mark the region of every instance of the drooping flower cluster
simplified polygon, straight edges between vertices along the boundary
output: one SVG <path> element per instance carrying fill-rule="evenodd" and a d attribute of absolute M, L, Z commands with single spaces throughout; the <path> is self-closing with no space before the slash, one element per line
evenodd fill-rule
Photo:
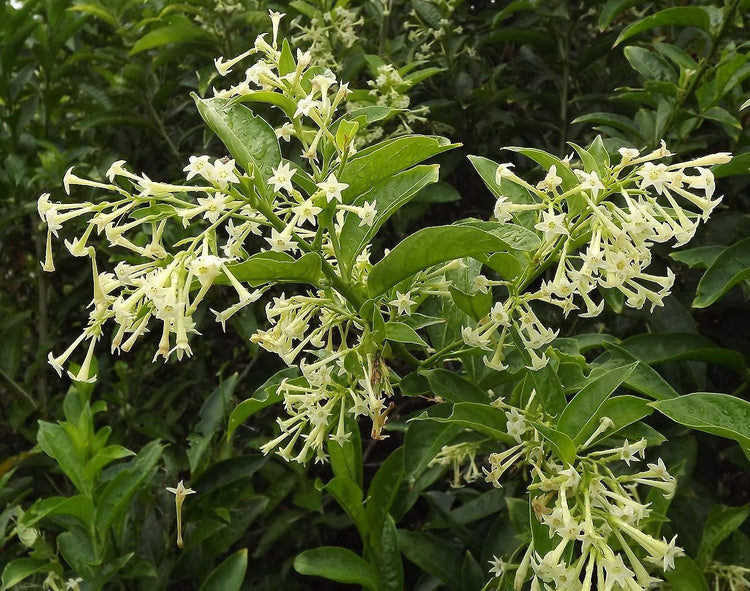
<path fill-rule="evenodd" d="M 658 489 L 667 499 L 674 495 L 677 480 L 670 475 L 661 459 L 634 473 L 631 465 L 644 459 L 647 442 L 643 439 L 631 443 L 626 440 L 613 447 L 603 447 L 615 424 L 607 417 L 603 417 L 598 426 L 578 449 L 573 462 L 561 462 L 549 442 L 536 426 L 546 422 L 544 414 L 536 408 L 533 391 L 526 408 L 520 409 L 507 405 L 500 398 L 493 404 L 506 412 L 508 436 L 515 442 L 507 450 L 489 455 L 489 467 L 483 468 L 487 481 L 499 488 L 502 476 L 512 467 L 521 467 L 528 473 L 531 509 L 534 517 L 547 533 L 520 549 L 520 560 L 516 563 L 506 562 L 499 558 L 493 559 L 491 572 L 500 584 L 504 578 L 513 576 L 513 588 L 518 591 L 531 579 L 531 590 L 586 591 L 593 589 L 624 590 L 645 590 L 659 580 L 649 573 L 648 564 L 665 571 L 674 568 L 674 559 L 684 553 L 676 544 L 676 537 L 669 541 L 648 534 L 644 525 L 651 511 L 648 503 L 642 501 L 643 486 Z M 549 549 L 542 554 L 534 549 L 545 544 Z"/>
<path fill-rule="evenodd" d="M 621 291 L 626 305 L 639 309 L 647 302 L 659 307 L 669 294 L 674 281 L 674 274 L 669 268 L 664 276 L 647 271 L 652 259 L 651 249 L 654 244 L 670 241 L 681 247 L 692 238 L 700 222 L 705 221 L 722 199 L 715 196 L 714 178 L 709 166 L 729 162 L 731 155 L 719 153 L 679 163 L 666 164 L 660 161 L 672 156 L 663 143 L 659 149 L 642 155 L 635 149 L 621 148 L 619 163 L 597 169 L 591 165 L 585 169 L 573 168 L 563 161 L 551 166 L 543 179 L 534 186 L 512 172 L 512 164 L 498 165 L 495 182 L 501 188 L 505 182 L 526 190 L 529 201 L 523 203 L 501 194 L 496 201 L 494 216 L 498 222 L 518 221 L 522 215 L 536 215 L 534 227 L 541 235 L 541 245 L 532 256 L 533 265 L 523 274 L 511 281 L 491 281 L 481 274 L 474 278 L 473 291 L 486 293 L 494 286 L 506 286 L 508 297 L 506 301 L 496 303 L 489 314 L 474 327 L 464 327 L 463 336 L 466 345 L 492 351 L 485 359 L 486 366 L 498 370 L 506 369 L 503 361 L 509 348 L 518 344 L 507 338 L 510 326 L 517 330 L 528 356 L 527 367 L 536 370 L 546 366 L 548 359 L 542 349 L 558 335 L 542 325 L 531 306 L 532 301 L 542 301 L 560 307 L 566 315 L 578 309 L 578 316 L 588 318 L 598 316 L 604 309 L 604 300 L 594 301 L 596 287 Z M 528 289 L 536 272 L 554 264 L 553 278 L 544 281 L 535 289 Z"/>

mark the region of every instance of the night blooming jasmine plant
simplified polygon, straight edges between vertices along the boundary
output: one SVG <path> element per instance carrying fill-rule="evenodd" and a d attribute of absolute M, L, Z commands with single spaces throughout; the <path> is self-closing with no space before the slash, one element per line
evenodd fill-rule
<path fill-rule="evenodd" d="M 499 489 L 509 477 L 524 482 L 527 526 L 514 552 L 492 559 L 485 589 L 645 590 L 673 568 L 683 552 L 675 539 L 659 535 L 660 516 L 654 513 L 673 497 L 678 482 L 660 457 L 645 457 L 663 438 L 641 420 L 677 395 L 639 356 L 605 338 L 561 338 L 549 310 L 588 319 L 601 315 L 607 301 L 617 309 L 662 306 L 676 277 L 651 254 L 655 244 L 685 245 L 720 202 L 710 167 L 730 161 L 725 152 L 683 161 L 663 144 L 653 151 L 624 147 L 609 153 L 600 137 L 563 160 L 533 148 L 508 148 L 537 162 L 543 170 L 528 181 L 515 173 L 512 165 L 470 155 L 471 162 L 496 200 L 488 220 L 462 219 L 451 225 L 422 228 L 381 255 L 375 236 L 392 215 L 439 180 L 439 165 L 422 163 L 458 146 L 443 137 L 407 134 L 372 143 L 385 121 L 402 116 L 409 103 L 398 90 L 401 75 L 385 65 L 370 89 L 386 98 L 366 106 L 348 104 L 352 90 L 318 59 L 324 53 L 318 28 L 303 29 L 299 37 L 314 46 L 295 50 L 279 35 L 282 13 L 271 12 L 272 34 L 258 36 L 252 48 L 237 57 L 216 59 L 216 71 L 234 81 L 210 98 L 193 97 L 203 118 L 224 144 L 227 153 L 191 156 L 182 182 L 158 182 L 117 160 L 100 180 L 89 180 L 68 169 L 63 180 L 65 193 L 88 190 L 90 201 L 58 202 L 45 192 L 37 203 L 48 233 L 44 271 L 54 271 L 52 240 L 69 220 L 86 220 L 83 233 L 64 241 L 68 252 L 91 263 L 93 292 L 86 328 L 63 352 L 48 355 L 53 369 L 77 382 L 94 382 L 94 356 L 106 342 L 113 353 L 128 352 L 149 332 L 155 333 L 154 361 L 188 358 L 209 291 L 223 290 L 226 304 L 209 310 L 222 327 L 245 308 L 265 306 L 265 320 L 250 339 L 288 365 L 270 384 L 267 402 L 280 402 L 285 410 L 261 450 L 301 464 L 340 457 L 359 436 L 354 419 L 364 418 L 373 441 L 387 437 L 402 396 L 421 396 L 435 402 L 398 424 L 407 431 L 402 468 L 414 484 L 427 468 L 451 469 L 453 487 L 484 481 Z M 334 9 L 326 26 L 348 39 L 359 23 L 356 12 Z M 109 270 L 93 245 L 100 240 L 128 255 Z M 366 547 L 376 557 L 385 521 L 385 505 Z M 232 430 L 262 405 L 240 405 L 232 415 Z M 180 507 L 190 488 L 174 487 L 178 512 L 178 544 L 182 545 Z M 275 118 L 262 119 L 246 105 L 272 105 Z M 580 353 L 604 347 L 603 357 L 589 365 Z M 451 425 L 434 436 L 435 424 Z"/>

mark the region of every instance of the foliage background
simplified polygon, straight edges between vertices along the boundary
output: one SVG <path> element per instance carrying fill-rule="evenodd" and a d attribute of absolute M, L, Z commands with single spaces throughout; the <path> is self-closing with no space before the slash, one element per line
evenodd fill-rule
<path fill-rule="evenodd" d="M 440 159 L 443 188 L 404 209 L 381 236 L 381 249 L 423 225 L 449 223 L 458 217 L 486 216 L 493 201 L 464 155 L 477 154 L 531 168 L 500 146 L 535 146 L 563 156 L 601 132 L 608 146 L 655 147 L 662 138 L 680 156 L 725 150 L 740 156 L 718 172 L 725 203 L 691 245 L 707 248 L 680 259 L 678 283 L 667 305 L 651 314 L 627 309 L 591 322 L 569 318 L 560 336 L 601 331 L 623 338 L 646 332 L 707 337 L 713 344 L 748 356 L 748 284 L 742 281 L 710 309 L 691 309 L 699 278 L 716 255 L 750 237 L 748 207 L 749 111 L 739 108 L 748 97 L 748 2 L 512 2 L 392 1 L 385 17 L 382 3 L 353 0 L 348 6 L 363 18 L 357 44 L 338 48 L 344 75 L 361 88 L 374 76 L 379 57 L 400 67 L 413 62 L 420 47 L 400 25 L 410 21 L 422 32 L 444 30 L 426 64 L 436 71 L 409 91 L 412 106 L 429 106 L 429 121 L 415 124 L 415 131 L 443 133 L 464 146 Z M 27 0 L 0 4 L 0 376 L 1 567 L 30 553 L 38 566 L 56 560 L 64 577 L 84 576 L 59 538 L 69 524 L 50 518 L 25 540 L 14 529 L 20 510 L 39 499 L 76 493 L 52 459 L 36 448 L 40 420 L 52 422 L 84 416 L 82 408 L 63 407 L 69 382 L 58 380 L 46 363 L 47 352 L 77 334 L 89 291 L 89 271 L 60 253 L 55 275 L 41 273 L 45 236 L 34 207 L 42 190 L 62 199 L 61 178 L 69 165 L 98 177 L 114 159 L 124 159 L 153 178 L 176 179 L 191 153 L 221 153 L 219 143 L 206 131 L 188 93 L 208 94 L 216 78 L 213 57 L 239 54 L 267 25 L 267 8 L 280 9 L 304 26 L 331 10 L 330 2 L 211 2 Z M 94 390 L 75 394 L 93 403 L 92 425 L 111 428 L 110 442 L 140 453 L 158 439 L 159 457 L 133 492 L 129 510 L 100 549 L 89 549 L 102 564 L 135 553 L 103 582 L 112 588 L 197 589 L 226 558 L 247 547 L 250 563 L 243 588 L 310 588 L 310 580 L 292 570 L 292 559 L 303 549 L 334 543 L 356 549 L 360 543 L 348 517 L 320 487 L 330 476 L 327 466 L 304 470 L 274 458 L 258 459 L 257 449 L 267 438 L 276 411 L 267 408 L 227 440 L 227 414 L 281 366 L 248 341 L 258 322 L 252 311 L 235 319 L 225 335 L 208 323 L 191 361 L 152 365 L 146 346 L 126 357 L 98 357 L 100 379 Z M 707 514 L 721 504 L 736 506 L 750 502 L 750 472 L 738 446 L 664 423 L 670 439 L 661 452 L 685 460 L 680 491 L 669 511 L 674 528 L 694 556 Z M 455 491 L 435 472 L 435 486 L 402 515 L 401 528 L 435 534 L 460 556 L 468 549 L 486 575 L 487 546 L 506 507 L 481 486 Z M 701 390 L 746 395 L 748 379 L 744 364 L 708 363 L 670 360 L 659 368 L 679 393 Z M 363 439 L 365 482 L 399 444 L 401 420 L 424 405 L 417 399 L 399 401 L 391 439 L 376 445 Z M 182 477 L 202 494 L 187 500 L 187 547 L 183 553 L 175 548 L 172 497 L 163 490 Z M 729 535 L 715 556 L 723 563 L 750 566 L 748 526 Z M 429 589 L 441 584 L 427 562 L 414 564 L 404 560 L 408 588 Z M 663 9 L 681 10 L 681 20 L 645 28 L 614 45 L 635 24 Z M 443 510 L 469 505 L 465 522 L 452 523 Z M 104 483 L 117 474 L 116 463 L 95 476 Z M 462 538 L 469 523 L 477 528 L 474 541 Z M 39 586 L 47 571 L 26 578 Z"/>

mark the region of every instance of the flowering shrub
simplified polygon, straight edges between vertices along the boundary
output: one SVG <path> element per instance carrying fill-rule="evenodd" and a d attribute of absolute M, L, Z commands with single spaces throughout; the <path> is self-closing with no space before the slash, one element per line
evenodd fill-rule
<path fill-rule="evenodd" d="M 401 554 L 451 589 L 644 590 L 669 584 L 676 590 L 703 570 L 719 581 L 744 581 L 740 565 L 708 565 L 713 547 L 688 558 L 682 539 L 661 532 L 684 465 L 655 450 L 666 438 L 645 420 L 657 410 L 675 423 L 735 440 L 749 458 L 748 403 L 735 396 L 700 392 L 682 396 L 650 366 L 660 360 L 691 358 L 647 334 L 621 342 L 600 332 L 560 336 L 564 318 L 595 319 L 605 312 L 662 308 L 675 285 L 675 274 L 659 257 L 660 245 L 685 246 L 721 203 L 713 167 L 731 164 L 728 151 L 684 159 L 671 152 L 663 139 L 655 150 L 616 145 L 600 136 L 561 159 L 537 147 L 505 148 L 538 164 L 536 172 L 516 174 L 514 164 L 472 154 L 468 161 L 495 200 L 485 216 L 424 227 L 384 250 L 382 229 L 408 206 L 438 189 L 445 156 L 460 146 L 442 136 L 414 134 L 412 125 L 430 122 L 427 108 L 410 109 L 409 88 L 435 72 L 379 63 L 367 89 L 350 89 L 340 60 L 327 61 L 339 46 L 351 48 L 364 21 L 358 8 L 341 5 L 292 22 L 284 39 L 285 14 L 270 9 L 271 29 L 239 56 L 214 60 L 218 75 L 234 80 L 208 98 L 192 94 L 199 113 L 227 151 L 189 156 L 183 181 L 158 181 L 117 159 L 100 178 L 83 178 L 70 169 L 63 176 L 64 201 L 43 193 L 36 206 L 47 233 L 43 271 L 55 272 L 53 242 L 68 230 L 64 245 L 71 256 L 90 260 L 93 294 L 83 331 L 47 362 L 74 383 L 65 400 L 65 423 L 40 422 L 39 447 L 56 461 L 79 494 L 55 505 L 42 500 L 14 514 L 17 538 L 33 552 L 34 572 L 47 572 L 47 588 L 103 588 L 133 556 L 109 552 L 138 486 L 151 475 L 164 449 L 155 441 L 105 476 L 104 466 L 135 454 L 121 445 L 107 445 L 110 428 L 94 429 L 93 416 L 105 409 L 88 401 L 105 341 L 114 355 L 153 345 L 153 362 L 187 359 L 211 316 L 222 328 L 251 310 L 265 311 L 249 342 L 276 356 L 285 366 L 230 412 L 227 435 L 250 423 L 263 435 L 251 444 L 267 458 L 252 457 L 245 469 L 251 476 L 273 455 L 300 472 L 315 462 L 333 479 L 310 488 L 328 493 L 350 517 L 361 540 L 361 556 L 344 547 L 322 546 L 296 555 L 295 571 L 374 589 L 405 589 Z M 449 31 L 454 2 L 415 9 L 404 26 L 410 40 L 421 45 L 414 60 L 432 60 Z M 460 563 L 437 536 L 396 526 L 421 498 L 468 549 Z M 215 490 L 206 476 L 167 488 L 175 500 L 177 547 L 189 549 L 203 535 L 183 525 L 183 510 Z M 187 455 L 192 473 L 219 421 L 215 409 L 228 403 L 237 375 L 223 382 L 205 404 Z M 364 425 L 374 445 L 402 432 L 404 443 L 379 463 L 366 489 L 359 426 Z M 241 549 L 214 570 L 205 583 L 239 589 L 248 561 Z M 79 520 L 50 547 L 34 527 L 44 517 Z M 501 514 L 484 541 L 467 527 L 469 511 Z M 276 424 L 263 424 L 261 410 L 280 403 Z M 740 525 L 750 511 L 745 506 L 720 522 Z M 472 486 L 487 490 L 481 498 L 490 511 L 472 506 Z M 447 469 L 455 497 L 438 491 Z M 696 346 L 713 358 L 725 354 L 700 341 Z M 64 582 L 63 560 L 80 576 Z M 387 20 L 392 2 L 376 6 Z M 229 511 L 214 511 L 229 527 Z M 32 563 L 14 563 L 18 573 Z M 93 198 L 75 202 L 80 191 Z"/>

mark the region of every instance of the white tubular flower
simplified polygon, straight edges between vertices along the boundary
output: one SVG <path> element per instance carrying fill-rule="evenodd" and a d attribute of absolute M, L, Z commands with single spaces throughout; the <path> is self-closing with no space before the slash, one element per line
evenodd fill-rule
<path fill-rule="evenodd" d="M 311 110 L 316 109 L 322 106 L 321 102 L 314 99 L 312 93 L 304 98 L 299 100 L 297 104 L 297 108 L 293 116 L 294 120 L 295 119 L 301 116 L 310 116 Z"/>
<path fill-rule="evenodd" d="M 636 171 L 636 174 L 642 178 L 639 184 L 639 189 L 644 190 L 651 186 L 660 194 L 664 194 L 665 186 L 673 182 L 675 178 L 675 173 L 669 171 L 666 165 L 661 163 L 657 164 L 653 164 L 653 162 L 645 162 L 643 167 Z"/>
<path fill-rule="evenodd" d="M 581 182 L 581 188 L 584 190 L 590 191 L 593 198 L 597 198 L 600 191 L 604 191 L 605 187 L 601 181 L 596 171 L 588 172 L 577 170 L 575 172 Z"/>
<path fill-rule="evenodd" d="M 225 62 L 223 56 L 218 57 L 214 61 L 215 66 L 218 72 L 222 76 L 226 76 L 231 70 L 234 65 L 243 60 L 254 52 L 254 49 L 250 49 L 236 57 Z"/>
<path fill-rule="evenodd" d="M 470 347 L 475 347 L 483 349 L 489 349 L 489 338 L 478 329 L 473 329 L 468 326 L 462 328 L 461 333 L 462 338 L 465 344 Z"/>
<path fill-rule="evenodd" d="M 271 236 L 265 239 L 271 247 L 271 250 L 275 252 L 284 252 L 293 249 L 295 245 L 290 232 L 284 231 L 280 232 L 273 228 L 271 230 Z"/>
<path fill-rule="evenodd" d="M 361 221 L 360 221 L 359 227 L 366 226 L 373 227 L 377 213 L 374 201 L 370 202 L 365 201 L 362 206 L 359 210 L 357 214 Z"/>
<path fill-rule="evenodd" d="M 292 192 L 293 188 L 291 180 L 296 171 L 289 163 L 285 162 L 278 165 L 273 171 L 273 175 L 268 180 L 269 184 L 273 185 L 274 191 L 279 192 L 282 188 L 288 193 Z"/>
<path fill-rule="evenodd" d="M 342 197 L 341 192 L 348 188 L 349 184 L 337 182 L 338 181 L 334 173 L 331 173 L 325 181 L 317 184 L 316 186 L 322 190 L 326 197 L 326 198 L 329 203 L 334 199 L 340 202 L 342 201 Z"/>
<path fill-rule="evenodd" d="M 416 305 L 415 301 L 411 299 L 411 292 L 409 291 L 403 294 L 398 291 L 397 290 L 395 299 L 390 301 L 389 304 L 396 307 L 399 315 L 410 315 L 411 313 L 412 307 Z"/>
<path fill-rule="evenodd" d="M 569 233 L 565 225 L 566 219 L 566 213 L 555 214 L 550 210 L 542 212 L 542 220 L 533 227 L 545 233 L 545 240 L 549 241 L 560 235 L 568 235 Z"/>
<path fill-rule="evenodd" d="M 213 170 L 210 181 L 211 180 L 218 184 L 221 189 L 226 189 L 229 183 L 238 183 L 239 179 L 235 172 L 235 159 L 216 159 L 213 166 Z"/>
<path fill-rule="evenodd" d="M 299 222 L 301 223 L 310 222 L 313 226 L 317 225 L 317 215 L 322 212 L 322 208 L 315 206 L 310 198 L 306 200 L 306 201 L 292 208 L 292 212 L 299 218 Z"/>
<path fill-rule="evenodd" d="M 188 173 L 186 176 L 186 180 L 191 180 L 195 175 L 200 175 L 205 179 L 211 181 L 214 177 L 215 171 L 213 166 L 209 160 L 209 156 L 205 155 L 201 156 L 190 156 L 188 165 L 182 170 Z"/>
<path fill-rule="evenodd" d="M 295 135 L 295 130 L 293 125 L 289 122 L 285 122 L 280 128 L 275 129 L 275 134 L 277 138 L 281 139 L 286 142 L 290 141 L 291 137 Z"/>
<path fill-rule="evenodd" d="M 546 175 L 544 179 L 537 184 L 537 188 L 547 192 L 554 193 L 555 189 L 562 184 L 562 179 L 556 173 L 556 165 L 552 165 Z"/>
<path fill-rule="evenodd" d="M 185 488 L 181 479 L 176 488 L 170 487 L 165 488 L 167 491 L 175 495 L 177 527 L 177 546 L 182 549 L 183 546 L 182 531 L 182 506 L 187 495 L 196 493 L 196 491 L 190 488 Z"/>
<path fill-rule="evenodd" d="M 269 16 L 272 22 L 272 45 L 275 49 L 277 45 L 277 40 L 280 21 L 285 15 L 285 13 L 275 12 L 269 9 Z"/>
<path fill-rule="evenodd" d="M 189 268 L 192 273 L 199 281 L 202 287 L 209 287 L 213 282 L 221 273 L 221 268 L 226 259 L 214 255 L 202 254 L 191 261 Z"/>
<path fill-rule="evenodd" d="M 496 172 L 495 179 L 496 184 L 500 184 L 503 178 L 507 178 L 515 175 L 514 174 L 511 169 L 515 166 L 511 163 L 503 163 L 498 165 Z"/>

